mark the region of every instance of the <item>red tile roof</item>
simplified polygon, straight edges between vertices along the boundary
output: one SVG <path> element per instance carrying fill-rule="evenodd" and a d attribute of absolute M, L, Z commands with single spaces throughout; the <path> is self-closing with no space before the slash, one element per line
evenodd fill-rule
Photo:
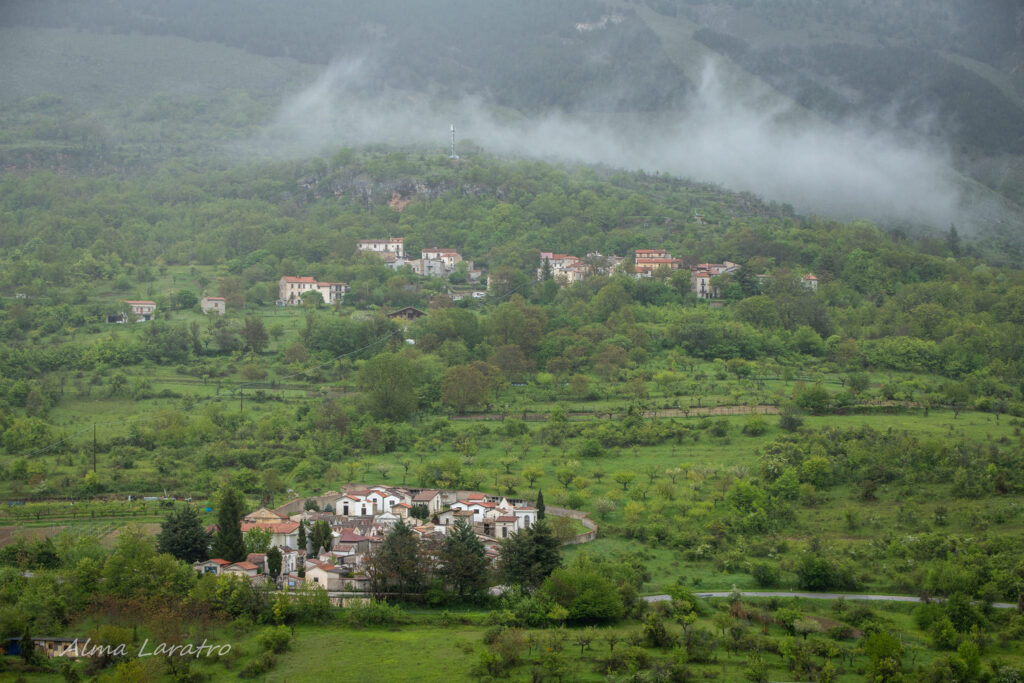
<path fill-rule="evenodd" d="M 247 561 L 243 561 L 232 564 L 232 566 L 238 567 L 242 569 L 250 571 L 258 569 L 257 565 Z"/>
<path fill-rule="evenodd" d="M 283 522 L 278 524 L 266 523 L 245 523 L 241 524 L 241 530 L 243 534 L 254 528 L 265 529 L 277 534 L 289 534 L 298 530 L 299 526 L 299 522 Z"/>

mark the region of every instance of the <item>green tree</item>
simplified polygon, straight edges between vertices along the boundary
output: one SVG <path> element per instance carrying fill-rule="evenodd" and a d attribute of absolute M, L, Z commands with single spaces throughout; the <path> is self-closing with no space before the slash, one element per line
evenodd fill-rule
<path fill-rule="evenodd" d="M 484 547 L 467 521 L 460 518 L 446 533 L 439 554 L 439 574 L 459 598 L 478 595 L 487 587 L 489 561 L 486 556 Z"/>
<path fill-rule="evenodd" d="M 244 534 L 244 542 L 247 553 L 266 553 L 271 543 L 272 533 L 269 529 L 265 529 L 260 527 L 253 527 Z"/>
<path fill-rule="evenodd" d="M 538 494 L 536 503 L 537 511 L 538 511 L 537 518 L 539 520 L 544 520 L 546 512 L 546 507 L 544 501 L 543 494 L 542 490 L 538 490 Z"/>
<path fill-rule="evenodd" d="M 333 546 L 333 535 L 331 525 L 325 520 L 319 520 L 314 523 L 309 535 L 309 539 L 312 546 L 312 553 L 319 554 L 321 547 L 325 552 L 329 552 Z"/>
<path fill-rule="evenodd" d="M 266 555 L 267 567 L 268 573 L 273 580 L 277 579 L 281 572 L 282 566 L 282 555 L 280 550 L 275 546 L 271 546 L 267 551 Z"/>
<path fill-rule="evenodd" d="M 298 550 L 304 552 L 308 552 L 308 542 L 306 528 L 306 524 L 303 519 L 299 524 L 297 540 Z"/>
<path fill-rule="evenodd" d="M 404 597 L 420 593 L 424 587 L 426 573 L 420 553 L 418 537 L 411 527 L 400 520 L 387 535 L 376 551 L 372 553 L 367 563 L 367 573 L 370 583 L 371 592 L 378 598 L 392 593 Z"/>
<path fill-rule="evenodd" d="M 254 353 L 261 353 L 268 343 L 268 335 L 261 318 L 251 318 L 247 317 L 240 333 L 246 348 Z"/>
<path fill-rule="evenodd" d="M 417 406 L 417 395 L 416 390 L 418 370 L 416 364 L 405 356 L 395 353 L 381 353 L 368 360 L 358 372 L 358 385 L 368 408 L 374 417 L 391 420 L 403 420 L 411 416 Z"/>
<path fill-rule="evenodd" d="M 538 587 L 561 563 L 559 544 L 546 520 L 538 520 L 535 524 L 528 528 L 519 531 L 503 541 L 500 553 L 499 563 L 501 574 L 508 583 L 519 585 L 532 589 Z"/>
<path fill-rule="evenodd" d="M 486 402 L 489 390 L 489 384 L 484 374 L 476 367 L 472 365 L 458 365 L 450 368 L 446 371 L 441 387 L 441 396 L 442 402 L 450 406 L 460 413 L 464 412 L 466 408 Z"/>
<path fill-rule="evenodd" d="M 570 567 L 554 569 L 538 591 L 542 597 L 567 609 L 569 621 L 587 623 L 616 621 L 624 615 L 624 609 L 616 584 L 589 561 L 576 561 Z"/>
<path fill-rule="evenodd" d="M 210 550 L 211 536 L 203 527 L 200 517 L 196 509 L 190 505 L 171 512 L 161 526 L 161 530 L 156 538 L 159 552 L 168 553 L 181 560 L 191 563 L 208 559 Z"/>
<path fill-rule="evenodd" d="M 221 490 L 218 500 L 218 528 L 214 536 L 211 550 L 213 557 L 235 562 L 244 560 L 247 554 L 243 536 L 241 531 L 240 522 L 244 514 L 244 502 L 240 494 L 232 487 L 226 486 Z"/>

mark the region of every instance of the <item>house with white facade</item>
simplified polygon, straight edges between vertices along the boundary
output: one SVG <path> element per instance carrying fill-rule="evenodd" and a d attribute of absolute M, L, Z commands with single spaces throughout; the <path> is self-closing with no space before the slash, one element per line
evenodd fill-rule
<path fill-rule="evenodd" d="M 123 302 L 128 305 L 128 311 L 135 321 L 151 321 L 155 315 L 156 304 L 152 301 L 132 300 L 127 300 Z"/>
<path fill-rule="evenodd" d="M 803 286 L 813 291 L 816 291 L 818 286 L 818 279 L 815 275 L 811 274 L 806 274 L 801 277 L 801 282 Z"/>
<path fill-rule="evenodd" d="M 376 239 L 369 239 L 359 240 L 356 247 L 361 251 L 367 251 L 382 254 L 389 254 L 397 258 L 404 258 L 405 254 L 403 237 L 396 238 Z"/>
<path fill-rule="evenodd" d="M 421 259 L 442 262 L 446 270 L 450 272 L 455 269 L 455 265 L 463 260 L 462 256 L 454 249 L 444 249 L 435 247 L 421 250 Z"/>
<path fill-rule="evenodd" d="M 279 288 L 278 305 L 298 305 L 302 303 L 302 295 L 307 292 L 315 291 L 320 294 L 325 304 L 333 304 L 341 302 L 349 289 L 348 284 L 343 282 L 321 282 L 312 277 L 283 276 L 279 281 Z"/>
<path fill-rule="evenodd" d="M 739 271 L 740 265 L 725 260 L 723 263 L 701 263 L 691 268 L 691 288 L 697 297 L 703 299 L 713 299 L 721 297 L 719 289 L 711 284 L 711 278 L 721 275 Z"/>

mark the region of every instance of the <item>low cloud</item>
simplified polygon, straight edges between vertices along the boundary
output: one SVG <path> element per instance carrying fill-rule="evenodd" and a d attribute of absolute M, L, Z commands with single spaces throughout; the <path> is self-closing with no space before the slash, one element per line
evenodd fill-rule
<path fill-rule="evenodd" d="M 489 106 L 481 98 L 466 97 L 455 103 L 433 96 L 381 90 L 368 80 L 360 61 L 333 64 L 313 83 L 284 104 L 259 141 L 263 150 L 299 156 L 324 153 L 342 146 L 375 143 L 447 146 L 448 124 L 455 123 L 460 139 L 470 139 L 492 153 L 542 159 L 600 163 L 628 169 L 663 172 L 756 193 L 767 200 L 790 203 L 799 210 L 845 219 L 895 220 L 944 228 L 960 219 L 958 182 L 947 152 L 921 142 L 911 143 L 865 125 L 836 126 L 790 108 L 765 91 L 738 95 L 712 62 L 707 65 L 685 111 L 652 122 L 631 116 L 588 117 L 560 114 L 527 119 Z"/>

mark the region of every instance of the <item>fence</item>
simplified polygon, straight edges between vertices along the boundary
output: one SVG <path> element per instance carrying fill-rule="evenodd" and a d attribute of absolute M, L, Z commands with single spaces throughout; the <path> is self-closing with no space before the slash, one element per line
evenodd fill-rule
<path fill-rule="evenodd" d="M 596 539 L 598 532 L 598 525 L 589 518 L 584 512 L 555 506 L 546 506 L 545 513 L 555 516 L 567 517 L 579 520 L 589 531 L 574 536 L 568 539 L 562 541 L 562 545 L 573 545 L 585 543 Z"/>

